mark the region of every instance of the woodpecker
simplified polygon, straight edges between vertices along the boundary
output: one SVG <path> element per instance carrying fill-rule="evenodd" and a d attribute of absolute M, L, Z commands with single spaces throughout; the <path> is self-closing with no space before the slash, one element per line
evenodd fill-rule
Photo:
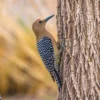
<path fill-rule="evenodd" d="M 57 67 L 58 67 L 57 62 L 57 60 L 56 56 L 58 52 L 57 43 L 53 37 L 45 28 L 46 22 L 54 16 L 55 15 L 52 15 L 48 17 L 47 18 L 42 20 L 41 19 L 37 19 L 34 23 L 33 22 L 32 29 L 35 34 L 37 43 L 37 48 L 41 58 L 42 58 L 42 62 L 43 60 L 45 67 L 46 65 L 46 68 L 49 72 L 54 82 L 55 80 L 58 86 L 59 92 L 62 86 L 61 78 L 60 77 Z"/>

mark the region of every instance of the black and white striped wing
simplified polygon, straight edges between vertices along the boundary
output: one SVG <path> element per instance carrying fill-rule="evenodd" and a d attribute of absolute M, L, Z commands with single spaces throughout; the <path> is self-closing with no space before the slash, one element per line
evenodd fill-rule
<path fill-rule="evenodd" d="M 55 58 L 54 51 L 51 39 L 50 38 L 45 36 L 46 37 L 44 37 L 39 41 L 38 41 L 37 45 L 39 53 L 43 61 L 45 66 L 46 66 L 47 69 L 50 73 L 54 81 L 55 79 L 57 83 L 59 88 L 61 88 L 62 85 L 59 74 L 58 73 L 55 68 Z"/>
<path fill-rule="evenodd" d="M 46 37 L 44 37 L 39 41 L 38 41 L 37 45 L 39 53 L 44 63 L 44 64 L 50 73 L 52 73 L 52 72 L 54 69 L 54 51 L 52 43 L 50 38 L 45 36 Z"/>

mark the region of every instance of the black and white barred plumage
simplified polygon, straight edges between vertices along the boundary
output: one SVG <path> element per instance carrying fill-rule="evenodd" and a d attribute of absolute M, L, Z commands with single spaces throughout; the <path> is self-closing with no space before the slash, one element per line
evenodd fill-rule
<path fill-rule="evenodd" d="M 50 38 L 45 36 L 46 37 L 44 37 L 39 41 L 37 43 L 38 50 L 41 57 L 44 63 L 44 64 L 51 75 L 54 81 L 55 79 L 57 83 L 59 88 L 61 88 L 61 82 L 60 77 L 56 69 L 55 68 L 55 56 L 53 46 Z"/>

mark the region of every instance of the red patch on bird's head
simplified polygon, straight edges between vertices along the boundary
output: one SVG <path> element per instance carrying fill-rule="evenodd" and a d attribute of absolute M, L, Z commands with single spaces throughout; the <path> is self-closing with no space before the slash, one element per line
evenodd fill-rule
<path fill-rule="evenodd" d="M 37 21 L 41 20 L 39 19 L 35 20 Z"/>

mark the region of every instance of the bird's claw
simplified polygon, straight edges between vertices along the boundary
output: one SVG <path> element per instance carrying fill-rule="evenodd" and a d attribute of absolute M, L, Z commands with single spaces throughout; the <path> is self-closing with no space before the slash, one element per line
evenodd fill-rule
<path fill-rule="evenodd" d="M 64 40 L 60 41 L 62 42 L 57 42 L 58 50 L 59 50 L 59 54 L 60 54 L 64 51 L 65 45 Z"/>

